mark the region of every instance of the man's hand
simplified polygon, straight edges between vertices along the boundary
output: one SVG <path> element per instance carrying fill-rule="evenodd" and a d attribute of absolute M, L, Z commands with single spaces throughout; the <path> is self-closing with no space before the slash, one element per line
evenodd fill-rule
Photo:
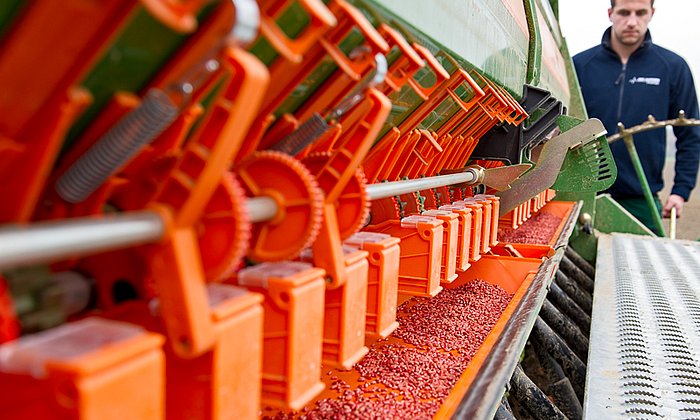
<path fill-rule="evenodd" d="M 671 209 L 675 207 L 676 209 L 676 217 L 680 217 L 682 213 L 683 206 L 685 201 L 681 196 L 675 194 L 671 194 L 668 198 L 662 210 L 662 216 L 665 218 L 669 218 L 671 214 Z"/>

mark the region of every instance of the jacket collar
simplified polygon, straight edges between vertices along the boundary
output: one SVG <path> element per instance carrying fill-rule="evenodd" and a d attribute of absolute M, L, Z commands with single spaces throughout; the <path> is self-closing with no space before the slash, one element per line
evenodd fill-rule
<path fill-rule="evenodd" d="M 613 51 L 611 45 L 611 41 L 612 25 L 604 33 L 601 40 L 601 43 L 603 47 L 610 51 Z M 644 39 L 637 51 L 642 49 L 647 48 L 652 44 L 652 40 L 649 28 L 647 30 Z"/>

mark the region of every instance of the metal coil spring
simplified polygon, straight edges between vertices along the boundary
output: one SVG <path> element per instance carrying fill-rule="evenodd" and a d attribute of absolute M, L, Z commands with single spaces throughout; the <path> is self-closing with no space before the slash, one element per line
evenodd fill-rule
<path fill-rule="evenodd" d="M 55 185 L 55 189 L 61 198 L 70 203 L 78 203 L 83 201 L 97 189 L 112 175 L 130 160 L 146 145 L 152 141 L 173 122 L 178 114 L 179 109 L 163 90 L 152 89 L 147 92 L 140 106 L 131 111 L 109 130 L 59 178 Z"/>

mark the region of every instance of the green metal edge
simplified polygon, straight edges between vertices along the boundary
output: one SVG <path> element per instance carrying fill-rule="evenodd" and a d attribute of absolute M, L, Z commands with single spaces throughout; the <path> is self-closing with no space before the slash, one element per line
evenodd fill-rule
<path fill-rule="evenodd" d="M 542 41 L 539 29 L 535 0 L 524 0 L 524 5 L 527 19 L 529 34 L 529 45 L 527 71 L 526 75 L 527 83 L 532 85 L 539 86 L 540 84 L 540 76 L 542 60 Z"/>
<path fill-rule="evenodd" d="M 594 224 L 595 229 L 603 233 L 625 232 L 626 233 L 653 236 L 657 236 L 626 210 L 608 194 L 603 194 L 596 197 L 596 216 Z"/>

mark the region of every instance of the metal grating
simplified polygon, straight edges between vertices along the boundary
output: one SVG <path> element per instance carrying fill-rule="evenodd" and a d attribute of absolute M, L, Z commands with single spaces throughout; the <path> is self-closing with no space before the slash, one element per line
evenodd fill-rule
<path fill-rule="evenodd" d="M 597 420 L 612 418 L 649 418 L 700 419 L 700 243 L 630 235 L 602 235 L 599 240 L 584 409 L 584 417 Z"/>

